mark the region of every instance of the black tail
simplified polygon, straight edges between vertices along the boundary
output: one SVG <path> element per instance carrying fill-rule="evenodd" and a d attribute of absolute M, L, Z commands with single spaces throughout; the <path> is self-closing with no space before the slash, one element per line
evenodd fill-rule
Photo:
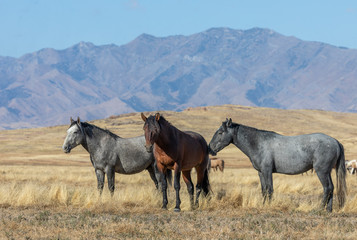
<path fill-rule="evenodd" d="M 206 168 L 204 174 L 204 176 L 202 184 L 202 188 L 204 192 L 204 193 L 206 197 L 210 192 L 214 193 L 213 192 L 210 185 L 209 181 L 208 172 L 208 168 Z"/>

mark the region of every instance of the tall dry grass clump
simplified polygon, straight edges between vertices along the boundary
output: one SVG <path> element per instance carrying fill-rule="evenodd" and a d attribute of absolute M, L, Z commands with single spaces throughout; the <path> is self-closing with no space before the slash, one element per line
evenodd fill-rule
<path fill-rule="evenodd" d="M 135 175 L 116 175 L 116 186 L 115 195 L 111 197 L 106 185 L 102 196 L 99 196 L 96 186 L 96 178 L 92 167 L 52 167 L 51 171 L 44 172 L 42 167 L 33 166 L 24 168 L 16 166 L 5 166 L 1 175 L 0 197 L 0 205 L 19 207 L 48 207 L 65 208 L 72 207 L 80 209 L 103 209 L 117 211 L 122 208 L 127 208 L 145 211 L 145 210 L 160 209 L 162 201 L 161 193 L 156 190 L 149 176 L 146 171 Z M 205 198 L 200 199 L 200 209 L 204 210 L 225 209 L 233 208 L 276 209 L 284 211 L 299 211 L 308 212 L 319 208 L 323 190 L 316 174 L 291 176 L 278 174 L 273 174 L 274 190 L 273 200 L 269 204 L 263 205 L 258 174 L 254 169 L 226 169 L 224 173 L 211 171 L 210 180 L 213 191 L 208 202 Z M 340 211 L 357 212 L 357 198 L 354 190 L 357 186 L 357 178 L 348 175 L 347 182 L 350 191 L 345 207 Z M 181 186 L 182 211 L 190 211 L 189 198 L 183 180 Z M 175 203 L 175 195 L 174 188 L 169 189 L 169 209 L 173 208 Z M 334 201 L 334 211 L 339 211 L 336 201 Z M 333 178 L 334 184 L 337 179 Z M 25 170 L 29 174 L 24 174 Z"/>
<path fill-rule="evenodd" d="M 139 239 L 143 238 L 212 239 L 247 239 L 266 238 L 270 239 L 301 238 L 334 239 L 342 236 L 346 239 L 352 239 L 356 232 L 349 227 L 357 223 L 354 217 L 357 212 L 357 199 L 356 194 L 357 178 L 349 175 L 347 179 L 348 188 L 352 190 L 343 209 L 339 210 L 335 200 L 333 215 L 319 209 L 321 199 L 322 189 L 316 175 L 303 175 L 289 176 L 274 174 L 275 190 L 273 200 L 268 204 L 262 205 L 263 199 L 261 195 L 258 174 L 254 169 L 225 169 L 225 173 L 213 172 L 209 176 L 213 192 L 210 200 L 201 198 L 199 202 L 200 206 L 197 210 L 190 210 L 189 198 L 183 181 L 181 192 L 182 212 L 178 214 L 173 211 L 175 204 L 175 193 L 173 187 L 169 188 L 169 202 L 167 211 L 161 210 L 162 196 L 155 188 L 147 172 L 126 176 L 116 174 L 116 190 L 112 198 L 106 185 L 101 197 L 96 188 L 96 178 L 92 167 L 53 167 L 49 173 L 42 172 L 43 168 L 34 166 L 26 168 L 29 179 L 25 181 L 24 172 L 13 166 L 4 166 L 0 178 L 0 205 L 2 209 L 0 216 L 3 220 L 0 224 L 0 238 L 9 239 L 17 239 L 25 237 L 29 239 L 111 239 L 120 238 Z"/>

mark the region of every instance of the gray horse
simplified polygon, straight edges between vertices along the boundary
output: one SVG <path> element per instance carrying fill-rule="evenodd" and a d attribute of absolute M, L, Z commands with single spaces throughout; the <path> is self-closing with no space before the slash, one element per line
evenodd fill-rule
<path fill-rule="evenodd" d="M 273 186 L 272 173 L 280 173 L 292 175 L 302 173 L 312 168 L 314 168 L 319 179 L 323 186 L 324 192 L 322 203 L 322 207 L 327 209 L 327 211 L 332 211 L 333 195 L 334 186 L 331 177 L 331 172 L 332 168 L 336 167 L 337 184 L 337 193 L 340 209 L 344 204 L 347 190 L 345 177 L 346 177 L 344 150 L 342 144 L 335 139 L 331 137 L 321 133 L 293 136 L 285 136 L 269 131 L 260 130 L 250 127 L 234 123 L 228 118 L 217 130 L 209 144 L 210 154 L 214 155 L 228 145 L 232 143 L 248 156 L 253 166 L 258 172 L 260 178 L 262 194 L 265 202 L 268 196 L 270 201 L 273 191 Z"/>
<path fill-rule="evenodd" d="M 70 153 L 71 150 L 80 144 L 87 150 L 90 155 L 90 159 L 94 168 L 97 177 L 98 189 L 101 195 L 103 190 L 105 173 L 107 174 L 108 186 L 112 196 L 114 192 L 115 172 L 122 174 L 135 174 L 147 169 L 157 189 L 158 187 L 158 180 L 160 176 L 155 165 L 155 160 L 152 153 L 147 153 L 145 146 L 145 137 L 141 136 L 132 138 L 122 138 L 114 134 L 107 130 L 102 129 L 96 126 L 85 122 L 81 122 L 79 118 L 75 121 L 71 118 L 71 124 L 67 131 L 67 135 L 63 145 L 63 149 L 65 153 Z"/>

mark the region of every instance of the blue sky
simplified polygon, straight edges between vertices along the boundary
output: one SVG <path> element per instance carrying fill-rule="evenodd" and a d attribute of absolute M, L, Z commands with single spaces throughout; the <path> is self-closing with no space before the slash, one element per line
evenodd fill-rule
<path fill-rule="evenodd" d="M 175 35 L 188 35 L 204 31 L 213 27 L 228 27 L 234 29 L 246 30 L 255 27 L 268 28 L 287 36 L 294 36 L 303 40 L 324 42 L 334 45 L 357 49 L 357 0 L 302 0 L 296 1 L 280 0 L 149 0 L 8 0 L 0 0 L 0 56 L 7 56 L 18 57 L 45 48 L 64 49 L 82 41 L 91 42 L 97 45 L 112 44 L 121 45 L 129 42 L 144 32 L 159 37 Z"/>

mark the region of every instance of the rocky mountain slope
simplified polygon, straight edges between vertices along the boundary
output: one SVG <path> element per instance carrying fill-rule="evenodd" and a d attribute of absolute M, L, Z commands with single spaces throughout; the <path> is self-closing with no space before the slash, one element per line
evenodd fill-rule
<path fill-rule="evenodd" d="M 85 120 L 97 119 L 128 112 L 167 110 L 181 110 L 189 107 L 228 104 L 233 104 L 290 109 L 319 109 L 346 112 L 357 112 L 357 50 L 332 46 L 324 43 L 303 41 L 293 37 L 287 37 L 268 29 L 255 28 L 243 31 L 226 28 L 214 28 L 206 31 L 188 36 L 172 36 L 160 38 L 144 34 L 123 46 L 110 45 L 96 46 L 90 43 L 82 42 L 64 50 L 44 49 L 18 58 L 0 57 L 0 129 L 47 126 L 67 123 L 70 116 L 79 116 Z"/>

